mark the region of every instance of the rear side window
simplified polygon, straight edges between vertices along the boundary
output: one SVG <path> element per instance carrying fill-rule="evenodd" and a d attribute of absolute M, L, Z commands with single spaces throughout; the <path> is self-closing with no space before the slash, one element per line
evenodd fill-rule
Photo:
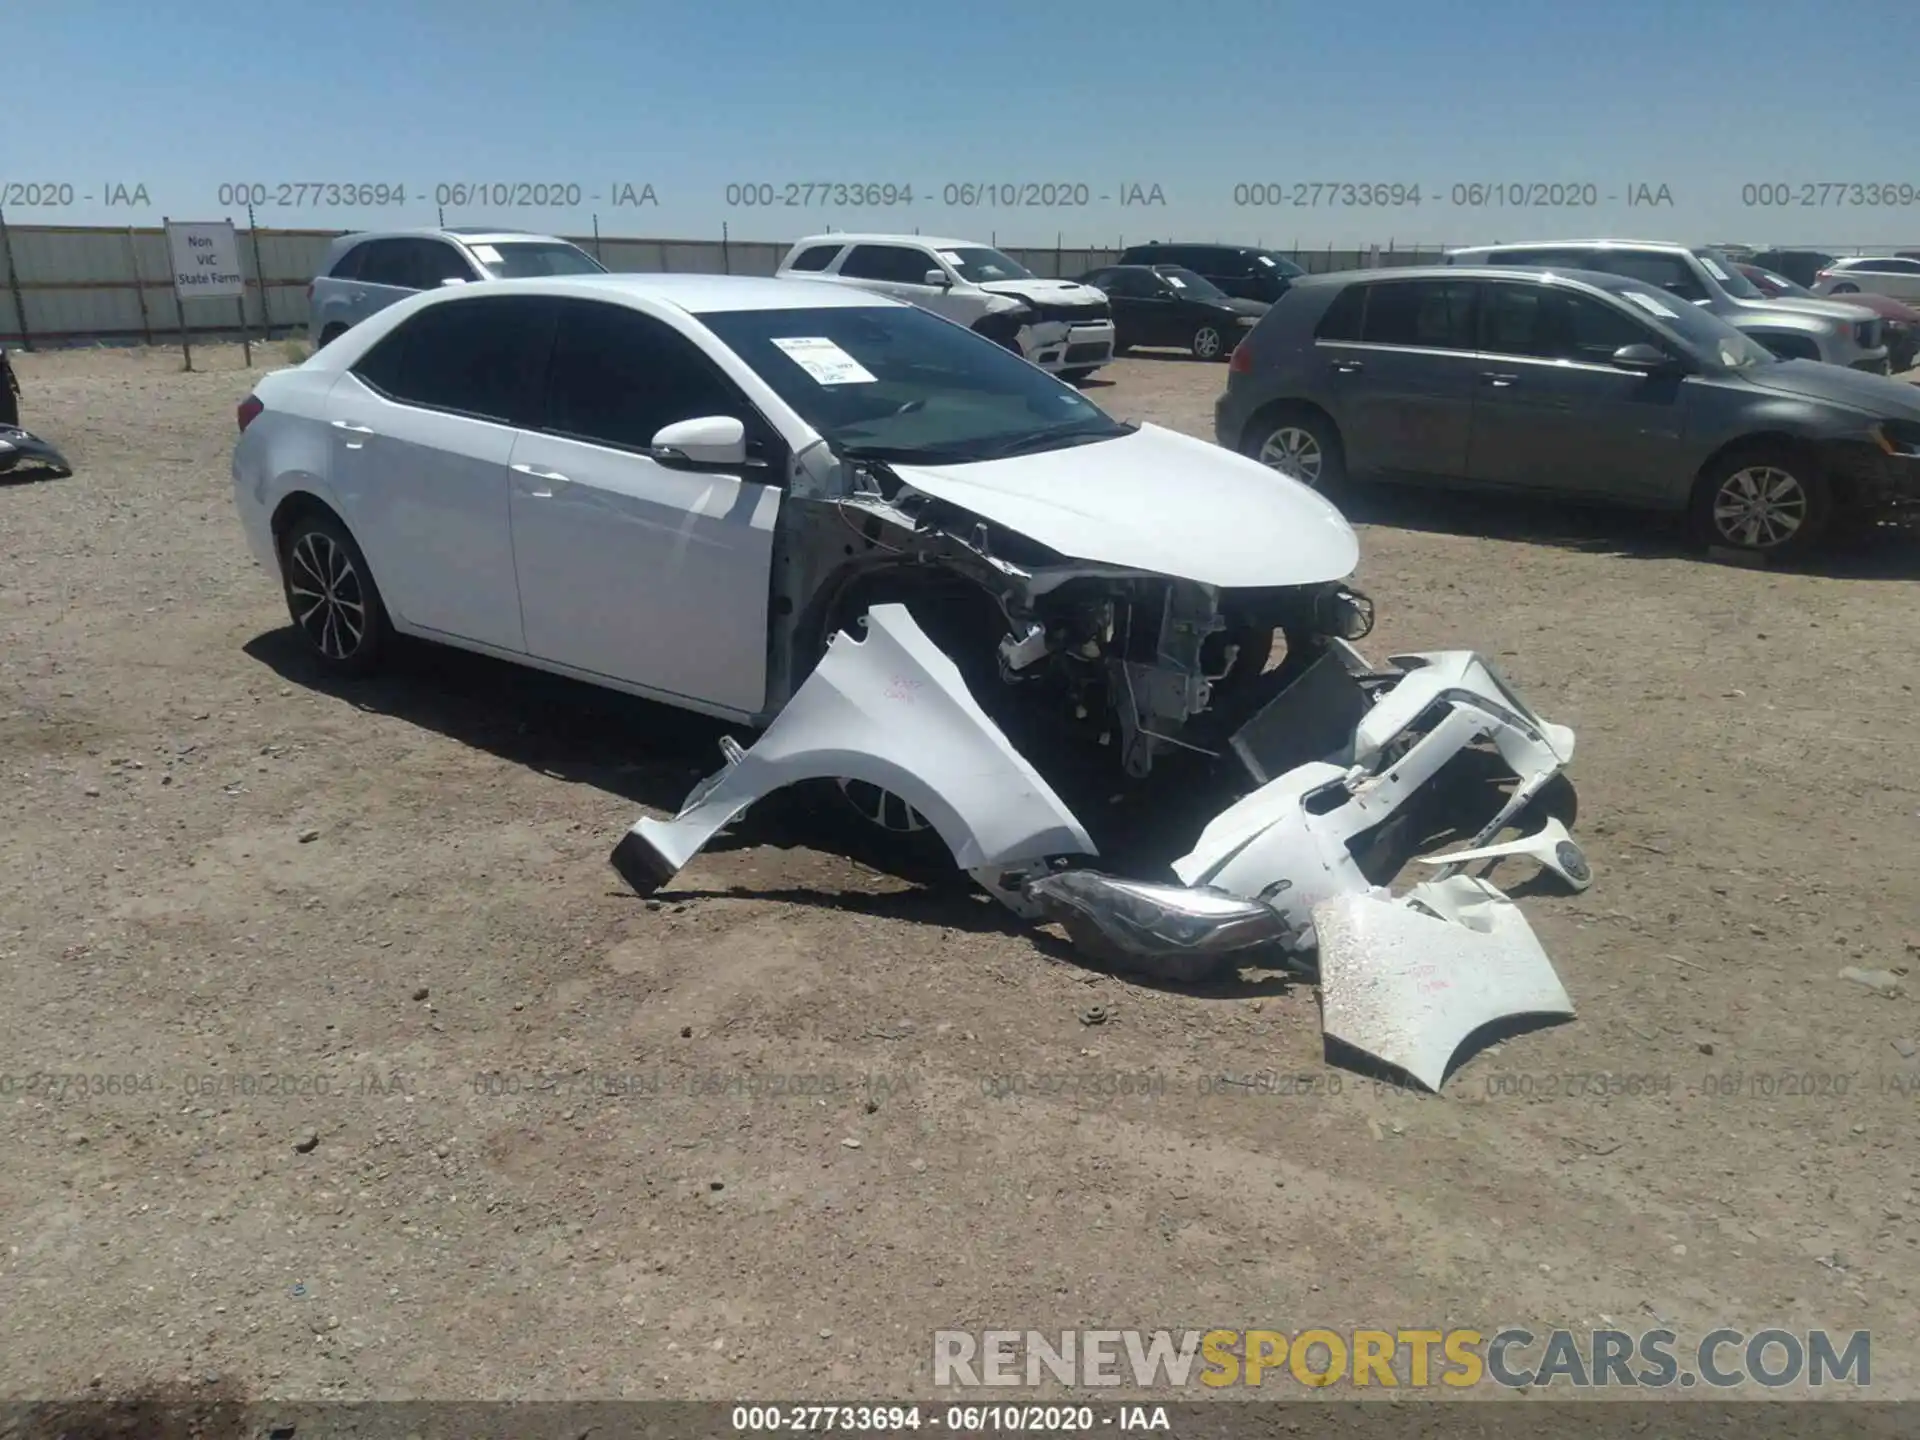
<path fill-rule="evenodd" d="M 1474 285 L 1470 282 L 1425 280 L 1382 282 L 1366 287 L 1369 291 L 1361 336 L 1367 343 L 1425 348 L 1470 350 L 1474 348 L 1473 317 Z"/>
<path fill-rule="evenodd" d="M 1240 251 L 1219 251 L 1203 254 L 1200 258 L 1204 263 L 1193 266 L 1203 274 L 1233 279 L 1248 277 L 1266 266 L 1259 265 L 1252 253 Z"/>
<path fill-rule="evenodd" d="M 917 250 L 899 246 L 881 245 L 855 245 L 842 265 L 838 274 L 851 278 L 863 278 L 893 283 L 924 284 L 927 271 L 940 268 L 932 258 Z"/>
<path fill-rule="evenodd" d="M 1343 289 L 1325 311 L 1315 331 L 1315 339 L 1331 341 L 1357 341 L 1361 339 L 1363 317 L 1368 286 L 1356 284 Z"/>
<path fill-rule="evenodd" d="M 715 415 L 732 415 L 754 428 L 756 420 L 743 397 L 696 344 L 661 321 L 623 306 L 596 302 L 567 300 L 560 303 L 560 321 L 548 374 L 545 428 L 557 434 L 618 448 L 645 449 L 659 429 L 676 422 Z"/>
<path fill-rule="evenodd" d="M 530 424 L 551 342 L 555 302 L 540 296 L 511 296 L 454 300 L 427 307 L 378 343 L 351 369 L 358 378 L 395 402 L 506 424 Z"/>
<path fill-rule="evenodd" d="M 329 272 L 330 278 L 343 279 L 352 279 L 359 278 L 359 270 L 374 242 L 362 242 L 348 248 Z"/>
<path fill-rule="evenodd" d="M 358 248 L 362 255 L 355 278 L 365 283 L 385 285 L 411 289 L 418 288 L 411 259 L 412 242 L 404 239 L 380 239 L 367 242 Z"/>
<path fill-rule="evenodd" d="M 787 268 L 796 271 L 821 272 L 827 270 L 831 263 L 842 247 L 838 245 L 820 245 L 807 248 L 792 260 Z"/>
<path fill-rule="evenodd" d="M 422 240 L 410 242 L 414 248 L 413 260 L 415 288 L 426 289 L 438 287 L 444 280 L 453 279 L 468 281 L 476 278 L 472 266 L 461 252 L 453 246 L 442 241 Z"/>
<path fill-rule="evenodd" d="M 1622 346 L 1660 342 L 1657 336 L 1628 316 L 1595 298 L 1550 285 L 1495 284 L 1487 286 L 1481 297 L 1481 349 L 1489 352 L 1546 359 L 1605 364 Z"/>

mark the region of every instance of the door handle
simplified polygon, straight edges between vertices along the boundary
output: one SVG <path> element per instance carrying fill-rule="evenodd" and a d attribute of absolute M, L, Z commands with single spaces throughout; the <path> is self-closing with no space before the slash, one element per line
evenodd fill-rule
<path fill-rule="evenodd" d="M 1363 362 L 1353 359 L 1335 360 L 1331 366 L 1336 373 L 1347 374 L 1356 373 L 1362 371 L 1364 367 Z"/>
<path fill-rule="evenodd" d="M 564 486 L 570 483 L 569 478 L 560 472 L 543 469 L 520 463 L 510 465 L 511 471 L 543 484 L 537 487 L 525 489 L 524 493 L 534 498 L 552 498 L 554 486 Z"/>
<path fill-rule="evenodd" d="M 363 426 L 349 421 L 336 419 L 330 423 L 335 428 L 352 434 L 370 436 L 376 433 L 369 427 Z"/>
<path fill-rule="evenodd" d="M 1511 388 L 1516 384 L 1519 377 L 1513 374 L 1490 372 L 1483 372 L 1481 378 L 1493 388 Z"/>

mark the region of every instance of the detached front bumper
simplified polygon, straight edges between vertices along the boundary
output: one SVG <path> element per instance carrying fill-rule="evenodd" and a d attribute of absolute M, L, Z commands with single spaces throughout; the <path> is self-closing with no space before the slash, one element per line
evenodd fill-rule
<path fill-rule="evenodd" d="M 860 778 L 898 795 L 928 820 L 963 869 L 1020 916 L 1062 923 L 1077 945 L 1110 964 L 1188 981 L 1262 955 L 1283 967 L 1318 971 L 1326 1037 L 1379 1059 L 1437 1090 L 1459 1043 L 1490 1021 L 1517 1014 L 1571 1015 L 1571 1003 L 1518 907 L 1484 877 L 1461 871 L 1524 856 L 1577 891 L 1592 881 L 1586 858 L 1558 819 L 1515 841 L 1497 842 L 1572 760 L 1574 732 L 1539 718 L 1485 658 L 1467 650 L 1396 655 L 1383 670 L 1340 641 L 1234 734 L 1233 749 L 1256 787 L 1208 823 L 1167 884 L 1110 875 L 1087 866 L 1098 854 L 1086 830 L 967 693 L 958 671 L 897 604 L 871 609 L 865 641 L 836 635 L 821 663 L 753 748 L 726 747 L 726 767 L 700 784 L 673 820 L 640 819 L 614 850 L 613 865 L 643 895 L 670 881 L 719 830 L 763 795 L 805 779 Z M 1502 763 L 1514 786 L 1482 816 L 1465 849 L 1420 858 L 1436 872 L 1396 897 L 1368 874 L 1454 762 L 1471 750 Z"/>
<path fill-rule="evenodd" d="M 1112 362 L 1115 342 L 1115 328 L 1112 320 L 1086 322 L 1051 320 L 1034 322 L 1022 327 L 1017 336 L 1023 355 L 1033 363 L 1051 372 L 1070 369 L 1096 368 Z"/>
<path fill-rule="evenodd" d="M 28 431 L 11 425 L 0 425 L 0 473 L 40 474 L 45 478 L 66 478 L 73 474 L 72 468 L 60 451 L 50 443 Z"/>

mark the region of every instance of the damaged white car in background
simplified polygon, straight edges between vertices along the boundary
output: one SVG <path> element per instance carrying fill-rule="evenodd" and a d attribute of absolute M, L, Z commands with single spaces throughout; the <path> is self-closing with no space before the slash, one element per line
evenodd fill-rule
<path fill-rule="evenodd" d="M 1348 583 L 1359 559 L 1355 533 L 1326 499 L 1248 458 L 1156 426 L 1125 423 L 1000 345 L 930 312 L 843 285 L 724 276 L 590 275 L 453 287 L 388 306 L 298 366 L 263 377 L 239 410 L 234 503 L 256 557 L 278 576 L 315 666 L 348 676 L 380 664 L 392 633 L 424 636 L 689 709 L 757 731 L 667 819 L 642 818 L 614 849 L 613 864 L 643 894 L 669 882 L 722 828 L 767 794 L 805 781 L 889 827 L 915 828 L 1016 914 L 1063 928 L 1095 960 L 1193 980 L 1233 963 L 1318 971 L 1326 1035 L 1437 1087 L 1464 1036 L 1507 1015 L 1568 1013 L 1567 995 L 1515 904 L 1468 867 L 1524 855 L 1575 889 L 1590 876 L 1564 825 L 1572 734 L 1539 718 L 1485 662 L 1465 651 L 1399 656 L 1378 669 L 1351 647 L 1372 628 L 1372 604 Z M 1383 887 L 1448 833 L 1469 838 L 1400 896 Z M 1144 848 L 1121 834 L 1124 815 L 1144 820 Z"/>

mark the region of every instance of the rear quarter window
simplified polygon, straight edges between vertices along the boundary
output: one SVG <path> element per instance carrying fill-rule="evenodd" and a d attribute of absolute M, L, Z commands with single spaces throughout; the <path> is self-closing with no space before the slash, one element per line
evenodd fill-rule
<path fill-rule="evenodd" d="M 352 279 L 357 278 L 360 266 L 370 247 L 369 242 L 360 242 L 348 248 L 328 272 L 330 278 L 343 279 Z"/>
<path fill-rule="evenodd" d="M 787 268 L 794 271 L 825 272 L 841 249 L 840 244 L 809 246 L 794 257 Z"/>
<path fill-rule="evenodd" d="M 1360 284 L 1345 286 L 1324 312 L 1314 331 L 1314 339 L 1329 341 L 1358 341 L 1361 335 L 1367 287 Z"/>

